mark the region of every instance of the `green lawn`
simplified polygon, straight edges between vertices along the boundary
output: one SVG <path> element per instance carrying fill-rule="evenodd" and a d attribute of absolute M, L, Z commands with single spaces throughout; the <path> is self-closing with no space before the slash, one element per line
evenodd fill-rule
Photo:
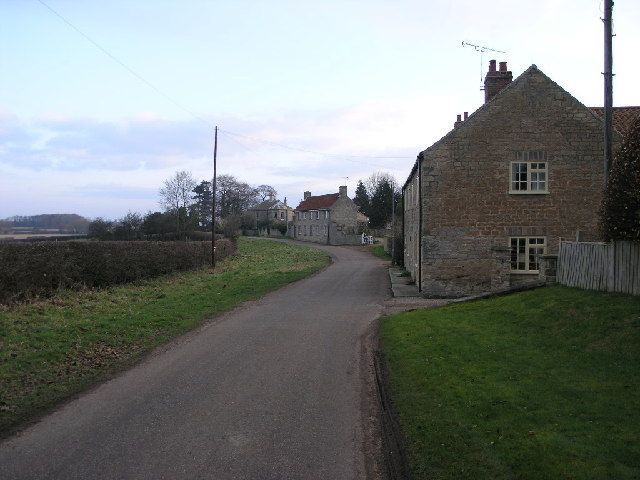
<path fill-rule="evenodd" d="M 392 397 L 399 417 L 414 475 L 418 479 L 640 479 L 640 297 L 586 291 L 561 287 L 553 287 L 429 310 L 417 310 L 384 318 L 381 327 L 381 345 L 386 357 Z"/>
<path fill-rule="evenodd" d="M 257 298 L 269 291 L 318 271 L 329 263 L 329 256 L 317 250 L 264 240 L 240 238 L 238 254 L 221 262 L 213 274 L 209 268 L 97 291 L 64 292 L 50 300 L 10 307 L 0 307 L 0 434 L 44 409 L 131 364 L 153 348 L 198 325 L 211 316 L 230 309 L 244 301 Z"/>

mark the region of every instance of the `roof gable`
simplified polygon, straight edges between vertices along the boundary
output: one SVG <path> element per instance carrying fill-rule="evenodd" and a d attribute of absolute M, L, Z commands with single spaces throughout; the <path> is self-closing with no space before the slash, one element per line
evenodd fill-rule
<path fill-rule="evenodd" d="M 594 111 L 583 104 L 545 74 L 533 63 L 529 68 L 522 73 L 487 102 L 482 105 L 476 110 L 463 122 L 458 127 L 451 130 L 440 139 L 424 150 L 420 152 L 405 183 L 403 189 L 407 185 L 417 170 L 418 164 L 425 155 L 436 149 L 446 142 L 455 138 L 459 135 L 464 135 L 465 128 L 469 125 L 484 121 L 485 115 L 489 114 L 490 109 L 503 101 L 507 97 L 523 86 L 534 77 L 550 84 L 557 89 L 558 93 L 562 95 L 572 103 L 582 109 L 596 121 L 601 122 L 600 118 Z"/>
<path fill-rule="evenodd" d="M 339 193 L 334 193 L 332 194 L 328 194 L 317 196 L 311 196 L 301 202 L 296 209 L 302 211 L 306 210 L 319 209 L 330 209 L 339 197 Z"/>
<path fill-rule="evenodd" d="M 268 199 L 253 207 L 252 210 L 261 210 L 282 209 L 286 209 L 291 207 L 286 206 L 280 201 L 276 199 Z"/>

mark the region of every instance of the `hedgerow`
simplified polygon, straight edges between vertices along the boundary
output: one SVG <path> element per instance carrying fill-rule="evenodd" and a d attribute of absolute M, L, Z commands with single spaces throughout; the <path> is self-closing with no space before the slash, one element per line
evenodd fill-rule
<path fill-rule="evenodd" d="M 71 242 L 0 243 L 0 304 L 49 296 L 61 289 L 99 288 L 201 267 L 208 265 L 211 257 L 211 244 L 207 242 L 96 241 Z M 216 259 L 220 260 L 234 253 L 235 247 L 230 240 L 216 240 Z"/>

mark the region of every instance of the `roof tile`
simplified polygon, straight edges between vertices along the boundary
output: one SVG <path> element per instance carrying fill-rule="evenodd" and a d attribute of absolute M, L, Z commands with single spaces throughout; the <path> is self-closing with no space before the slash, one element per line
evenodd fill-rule
<path fill-rule="evenodd" d="M 306 210 L 319 209 L 327 209 L 331 207 L 339 197 L 339 193 L 334 193 L 332 194 L 328 194 L 317 196 L 312 196 L 301 202 L 296 209 L 302 211 Z"/>
<path fill-rule="evenodd" d="M 613 107 L 613 128 L 623 135 L 626 135 L 636 119 L 640 117 L 640 106 L 629 106 L 625 107 Z M 604 117 L 604 107 L 589 107 L 592 111 L 602 118 Z"/>

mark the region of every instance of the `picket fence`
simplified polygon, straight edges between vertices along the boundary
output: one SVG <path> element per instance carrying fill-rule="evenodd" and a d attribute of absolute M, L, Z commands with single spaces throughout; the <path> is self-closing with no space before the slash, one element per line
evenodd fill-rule
<path fill-rule="evenodd" d="M 557 271 L 557 281 L 564 285 L 595 290 L 618 292 L 640 295 L 640 243 L 624 241 L 618 241 L 610 243 L 595 243 L 562 241 L 559 248 Z"/>

